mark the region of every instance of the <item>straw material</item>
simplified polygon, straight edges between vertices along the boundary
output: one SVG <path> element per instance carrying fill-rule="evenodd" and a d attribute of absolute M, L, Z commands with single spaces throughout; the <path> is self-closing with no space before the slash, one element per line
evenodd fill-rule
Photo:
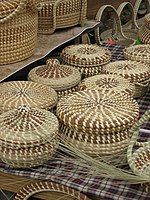
<path fill-rule="evenodd" d="M 138 37 L 141 42 L 141 43 L 146 44 L 150 44 L 150 29 L 147 28 L 146 25 L 143 25 L 138 32 Z"/>
<path fill-rule="evenodd" d="M 33 195 L 40 192 L 57 192 L 55 195 L 56 199 L 68 200 L 72 200 L 76 199 L 77 200 L 90 200 L 87 196 L 83 194 L 78 191 L 63 185 L 52 182 L 44 181 L 36 181 L 38 182 L 29 183 L 23 186 L 17 193 L 14 199 L 15 200 L 26 200 Z"/>
<path fill-rule="evenodd" d="M 150 143 L 149 141 L 141 143 L 141 147 L 135 150 L 133 150 L 133 148 L 137 141 L 139 133 L 139 129 L 143 124 L 149 120 L 150 116 L 150 110 L 148 110 L 148 112 L 147 110 L 136 124 L 135 122 L 135 124 L 130 131 L 133 135 L 131 139 L 128 147 L 127 156 L 128 161 L 129 165 L 133 172 L 144 177 L 145 176 L 149 178 L 149 181 L 150 179 Z M 150 191 L 150 181 L 146 185 L 147 192 L 148 191 Z M 139 144 L 138 142 L 137 144 Z"/>
<path fill-rule="evenodd" d="M 108 91 L 104 89 L 100 91 L 96 90 L 86 90 L 77 92 L 73 94 L 62 97 L 58 103 L 57 108 L 57 114 L 61 122 L 65 123 L 65 126 L 71 128 L 77 132 L 81 132 L 88 134 L 102 134 L 120 132 L 127 129 L 132 126 L 133 123 L 137 120 L 139 111 L 138 105 L 136 101 L 132 98 L 130 96 L 112 91 Z"/>
<path fill-rule="evenodd" d="M 28 1 L 24 0 L 9 0 L 9 4 L 6 0 L 2 1 L 4 0 L 0 1 L 0 37 L 0 65 L 4 64 L 8 64 L 21 61 L 31 56 L 35 50 L 37 38 L 38 12 L 37 8 L 38 6 L 39 0 L 32 0 Z"/>
<path fill-rule="evenodd" d="M 39 165 L 50 158 L 55 151 L 58 144 L 58 138 L 57 140 L 58 132 L 58 128 L 59 124 L 56 116 L 50 112 L 43 109 L 33 108 L 26 106 L 21 106 L 17 109 L 13 109 L 4 113 L 0 115 L 0 158 L 6 163 L 15 167 L 30 167 Z"/>
<path fill-rule="evenodd" d="M 150 64 L 150 45 L 146 44 L 139 44 L 141 45 L 137 45 L 125 48 L 123 52 L 124 54 L 125 59 L 129 60 L 138 61 Z"/>
<path fill-rule="evenodd" d="M 150 12 L 148 15 L 147 13 L 144 17 L 144 21 L 147 28 L 150 29 Z"/>
<path fill-rule="evenodd" d="M 146 64 L 135 61 L 128 60 L 125 60 L 121 61 L 117 61 L 110 63 L 106 65 L 105 64 L 105 69 L 106 73 L 113 74 L 117 74 L 123 76 L 123 77 L 128 79 L 130 82 L 135 84 L 135 90 L 134 97 L 136 98 L 141 96 L 147 91 L 149 83 L 150 77 L 150 73 L 149 66 Z"/>
<path fill-rule="evenodd" d="M 82 81 L 79 85 L 79 90 L 100 90 L 104 88 L 109 91 L 110 90 L 118 92 L 130 94 L 131 96 L 134 95 L 135 88 L 134 84 L 131 83 L 126 79 L 121 76 L 120 76 L 113 74 L 99 74 L 101 75 L 96 75 L 82 80 Z"/>
<path fill-rule="evenodd" d="M 55 90 L 48 86 L 42 84 L 36 83 L 29 81 L 12 81 L 8 82 L 5 82 L 0 84 L 0 113 L 7 111 L 11 109 L 16 108 L 21 105 L 29 105 L 33 107 L 35 107 L 49 109 L 53 108 L 56 105 L 57 101 L 57 94 L 55 91 Z"/>
<path fill-rule="evenodd" d="M 74 26 L 80 24 L 82 25 L 83 24 L 86 17 L 87 7 L 87 0 L 41 0 L 42 4 L 42 9 L 39 11 L 38 16 L 38 32 L 41 34 L 50 34 L 54 32 L 56 28 L 64 28 Z"/>

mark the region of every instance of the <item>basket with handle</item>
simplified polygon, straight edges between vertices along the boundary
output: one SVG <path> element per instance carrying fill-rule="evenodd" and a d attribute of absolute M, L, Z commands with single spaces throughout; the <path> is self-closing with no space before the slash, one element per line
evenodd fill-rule
<path fill-rule="evenodd" d="M 38 12 L 38 10 L 40 7 L 39 0 L 10 0 L 8 5 L 8 1 L 4 0 L 0 0 L 0 65 L 4 64 L 8 64 L 18 62 L 27 58 L 31 56 L 35 50 L 37 37 Z"/>
<path fill-rule="evenodd" d="M 142 177 L 146 176 L 146 177 L 148 176 L 150 180 L 150 141 L 142 142 L 137 142 L 140 127 L 150 119 L 150 110 L 147 110 L 139 120 L 139 121 L 135 123 L 133 127 L 131 128 L 130 132 L 133 134 L 129 143 L 127 154 L 128 163 L 132 171 L 137 174 L 142 176 Z M 150 192 L 150 182 L 144 184 L 146 188 L 146 191 Z M 133 149 L 136 144 L 139 147 L 134 152 Z"/>
<path fill-rule="evenodd" d="M 41 0 L 42 5 L 42 9 L 39 11 L 38 16 L 38 33 L 41 34 L 50 34 L 54 32 L 57 27 L 57 29 L 61 28 L 64 28 L 74 26 L 80 24 L 82 25 L 86 17 L 87 5 L 87 0 Z"/>
<path fill-rule="evenodd" d="M 112 32 L 110 35 L 110 31 L 105 31 L 105 32 L 101 38 L 100 28 L 95 29 L 95 39 L 98 44 L 100 44 L 103 42 L 106 43 L 110 40 L 112 40 L 114 43 L 124 45 L 132 45 L 136 42 L 133 39 L 129 38 L 128 38 L 124 35 L 122 30 L 121 21 L 116 9 L 113 6 L 109 5 L 105 5 L 101 7 L 100 8 L 97 13 L 96 17 L 96 21 L 102 21 L 102 17 L 104 13 L 104 12 L 108 12 L 110 15 L 110 16 L 114 21 L 113 20 L 114 25 L 113 26 Z M 102 42 L 101 41 L 102 38 Z"/>

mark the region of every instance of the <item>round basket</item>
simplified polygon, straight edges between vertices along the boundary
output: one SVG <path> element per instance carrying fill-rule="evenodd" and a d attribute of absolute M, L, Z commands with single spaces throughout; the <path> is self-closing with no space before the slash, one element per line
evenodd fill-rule
<path fill-rule="evenodd" d="M 82 25 L 86 17 L 87 7 L 87 0 L 41 0 L 42 5 L 42 9 L 39 11 L 38 16 L 38 33 L 43 34 L 52 34 L 55 30 L 56 29 L 61 28 L 65 28 L 73 26 L 80 24 Z"/>
<path fill-rule="evenodd" d="M 37 36 L 38 16 L 38 12 L 37 8 L 40 1 L 38 0 L 29 0 L 31 1 L 23 0 L 9 0 L 9 4 L 7 0 L 3 0 L 1 1 L 0 2 L 0 53 L 0 65 L 13 63 L 21 61 L 29 57 L 33 54 L 36 47 Z"/>
<path fill-rule="evenodd" d="M 97 75 L 87 78 L 83 79 L 79 85 L 79 90 L 102 90 L 104 88 L 109 91 L 110 90 L 123 93 L 126 93 L 132 96 L 134 95 L 135 88 L 134 84 L 131 83 L 126 79 L 121 76 L 120 76 L 113 74 L 99 74 L 101 75 Z"/>
<path fill-rule="evenodd" d="M 111 58 L 111 52 L 107 49 L 101 46 L 99 46 L 95 44 L 74 44 L 76 45 L 72 45 L 65 47 L 62 51 L 61 56 L 64 62 L 68 64 L 69 65 L 76 67 L 83 75 L 88 76 L 97 74 L 103 71 L 103 65 L 104 65 L 110 62 Z"/>
<path fill-rule="evenodd" d="M 49 159 L 55 151 L 58 144 L 58 130 L 59 124 L 56 116 L 52 113 L 43 109 L 33 108 L 26 106 L 21 106 L 17 109 L 13 109 L 4 113 L 0 115 L 0 146 L 1 144 L 0 153 L 0 158 L 6 163 L 15 167 L 32 167 L 41 164 L 45 161 Z"/>
<path fill-rule="evenodd" d="M 133 39 L 129 38 L 128 38 L 123 34 L 121 25 L 121 21 L 116 9 L 113 6 L 109 5 L 103 5 L 98 11 L 96 17 L 96 21 L 102 21 L 102 17 L 105 12 L 108 12 L 110 16 L 110 18 L 114 21 L 114 25 L 112 30 L 107 30 L 102 34 L 100 33 L 100 29 L 99 27 L 95 29 L 95 39 L 97 44 L 106 43 L 110 40 L 114 43 L 116 44 L 125 45 L 132 45 L 136 42 Z M 101 40 L 102 38 L 102 42 Z"/>
<path fill-rule="evenodd" d="M 51 87 L 41 84 L 29 81 L 12 81 L 8 82 L 4 82 L 0 84 L 0 113 L 7 111 L 11 109 L 16 108 L 21 105 L 30 105 L 31 107 L 35 107 L 49 109 L 53 108 L 57 103 L 57 94 L 54 89 L 51 88 Z"/>
<path fill-rule="evenodd" d="M 139 108 L 137 103 L 134 99 L 127 95 L 121 93 L 117 93 L 113 91 L 109 91 L 104 89 L 102 90 L 87 90 L 76 92 L 73 94 L 62 97 L 58 103 L 57 108 L 57 115 L 62 123 L 67 127 L 71 128 L 77 132 L 81 132 L 88 134 L 102 134 L 120 132 L 127 129 L 137 120 L 139 113 Z"/>
<path fill-rule="evenodd" d="M 139 44 L 141 45 L 136 45 L 129 47 L 125 48 L 123 51 L 123 52 L 125 59 L 130 60 L 142 62 L 150 64 L 150 45 L 146 44 Z"/>
<path fill-rule="evenodd" d="M 139 29 L 138 33 L 138 37 L 141 43 L 146 44 L 150 44 L 150 29 L 149 29 L 144 25 Z"/>
<path fill-rule="evenodd" d="M 118 61 L 112 62 L 106 65 L 105 66 L 105 72 L 111 74 L 117 74 L 123 76 L 123 77 L 128 79 L 131 83 L 135 84 L 135 89 L 134 98 L 136 98 L 142 96 L 147 92 L 148 87 L 150 79 L 150 73 L 149 66 L 146 64 L 135 61 L 129 60 L 121 60 L 123 61 Z"/>
<path fill-rule="evenodd" d="M 143 124 L 149 120 L 150 116 L 150 109 L 143 114 L 143 115 L 139 120 L 139 121 L 135 123 L 135 125 L 130 129 L 131 134 L 133 134 L 128 147 L 127 153 L 127 157 L 129 165 L 133 172 L 137 174 L 142 176 L 143 177 L 145 176 L 150 178 L 150 143 L 149 141 L 140 143 L 138 142 L 137 144 L 137 141 L 139 133 L 139 129 Z M 145 184 L 144 184 L 148 192 L 150 191 L 150 182 Z M 133 150 L 135 144 L 141 145 L 142 146 L 137 149 Z"/>
<path fill-rule="evenodd" d="M 52 195 L 54 192 L 55 199 L 70 200 L 90 200 L 87 196 L 83 194 L 79 191 L 73 189 L 63 185 L 52 182 L 44 181 L 37 181 L 39 182 L 34 182 L 24 185 L 17 193 L 14 199 L 15 200 L 26 200 L 33 195 L 37 193 L 44 192 L 51 192 Z"/>
<path fill-rule="evenodd" d="M 73 67 L 71 66 L 60 64 L 59 60 L 55 59 L 49 59 L 46 61 L 46 65 L 39 66 L 34 68 L 29 72 L 28 76 L 28 80 L 47 85 L 51 87 L 57 91 L 59 97 L 65 94 L 69 93 L 73 91 L 76 91 L 78 83 L 81 81 L 81 76 L 79 71 Z"/>

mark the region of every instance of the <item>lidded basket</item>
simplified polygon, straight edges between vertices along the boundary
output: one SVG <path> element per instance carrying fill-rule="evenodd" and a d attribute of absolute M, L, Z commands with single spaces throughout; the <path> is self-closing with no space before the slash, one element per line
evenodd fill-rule
<path fill-rule="evenodd" d="M 21 61 L 29 57 L 33 54 L 36 47 L 37 35 L 38 18 L 38 14 L 39 4 L 40 0 L 9 0 L 9 2 L 6 0 L 0 0 L 0 65 L 13 63 Z"/>
<path fill-rule="evenodd" d="M 55 151 L 57 147 L 58 143 L 58 130 L 59 124 L 56 116 L 52 113 L 46 110 L 37 108 L 33 108 L 29 106 L 20 106 L 16 109 L 13 109 L 4 113 L 0 115 L 0 142 L 1 146 L 0 151 L 0 158 L 5 162 L 16 167 L 29 167 L 39 165 L 49 159 Z"/>
<path fill-rule="evenodd" d="M 57 94 L 54 89 L 48 86 L 30 81 L 12 81 L 8 82 L 4 82 L 0 84 L 0 113 L 4 112 L 22 105 L 30 105 L 31 107 L 35 107 L 49 109 L 53 108 L 57 103 Z"/>
<path fill-rule="evenodd" d="M 81 76 L 79 71 L 75 68 L 74 67 L 63 64 L 60 64 L 59 60 L 57 59 L 49 59 L 46 61 L 46 65 L 39 66 L 34 68 L 29 72 L 28 76 L 28 80 L 35 81 L 33 82 L 41 83 L 47 85 L 51 87 L 57 91 L 58 97 L 59 97 L 64 94 L 66 94 L 72 91 L 72 92 L 77 90 L 77 86 L 81 80 Z"/>
<path fill-rule="evenodd" d="M 87 77 L 90 76 L 95 75 L 103 71 L 103 65 L 104 65 L 110 62 L 111 58 L 111 53 L 108 49 L 101 46 L 99 46 L 95 44 L 76 44 L 65 47 L 62 51 L 61 56 L 64 62 L 68 64 L 77 68 L 83 75 Z"/>

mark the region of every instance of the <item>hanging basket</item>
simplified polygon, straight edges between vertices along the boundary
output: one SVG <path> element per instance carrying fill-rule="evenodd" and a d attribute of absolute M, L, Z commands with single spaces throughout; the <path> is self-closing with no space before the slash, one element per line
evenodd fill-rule
<path fill-rule="evenodd" d="M 29 0 L 31 1 L 25 0 L 10 0 L 8 5 L 8 1 L 4 0 L 3 0 L 1 1 L 0 2 L 0 65 L 13 63 L 21 61 L 31 56 L 34 52 L 36 45 L 37 37 L 38 15 L 38 6 L 39 0 Z"/>
<path fill-rule="evenodd" d="M 38 33 L 41 34 L 52 34 L 55 30 L 55 29 L 71 27 L 79 24 L 83 24 L 86 17 L 87 5 L 87 0 L 41 0 L 42 5 L 42 9 L 39 11 L 38 16 Z"/>

